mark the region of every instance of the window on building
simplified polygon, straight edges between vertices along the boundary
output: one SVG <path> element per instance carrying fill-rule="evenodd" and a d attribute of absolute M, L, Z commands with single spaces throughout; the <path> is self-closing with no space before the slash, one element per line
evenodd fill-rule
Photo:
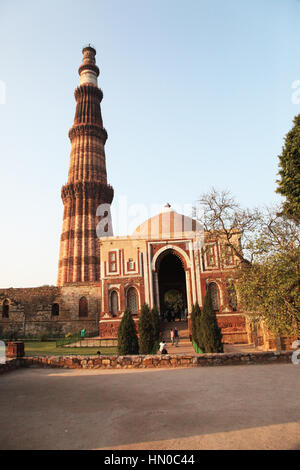
<path fill-rule="evenodd" d="M 230 265 L 234 263 L 234 256 L 232 247 L 229 245 L 225 245 L 224 250 L 224 255 L 225 263 L 226 265 Z"/>
<path fill-rule="evenodd" d="M 128 271 L 133 271 L 135 268 L 133 259 L 129 259 L 128 262 Z"/>
<path fill-rule="evenodd" d="M 5 318 L 9 318 L 9 302 L 6 298 L 6 300 L 4 300 L 2 310 L 2 317 Z"/>
<path fill-rule="evenodd" d="M 135 289 L 134 287 L 130 287 L 127 292 L 127 307 L 130 311 L 132 315 L 136 315 L 138 312 L 137 298 L 137 294 Z"/>
<path fill-rule="evenodd" d="M 215 311 L 219 311 L 219 298 L 218 287 L 216 283 L 215 282 L 211 282 L 208 286 L 208 290 L 211 298 L 213 308 Z"/>
<path fill-rule="evenodd" d="M 109 255 L 109 270 L 110 272 L 114 272 L 117 271 L 116 253 L 117 252 L 110 252 Z"/>
<path fill-rule="evenodd" d="M 215 266 L 216 262 L 215 257 L 215 251 L 214 246 L 209 246 L 208 245 L 206 254 L 207 256 L 207 265 L 210 266 Z"/>
<path fill-rule="evenodd" d="M 235 287 L 233 283 L 231 282 L 230 281 L 227 285 L 228 299 L 229 306 L 231 307 L 233 311 L 236 311 L 237 309 L 237 296 Z"/>
<path fill-rule="evenodd" d="M 79 318 L 88 317 L 88 303 L 86 297 L 81 297 L 79 301 Z"/>
<path fill-rule="evenodd" d="M 110 297 L 110 313 L 113 315 L 111 316 L 116 316 L 118 311 L 118 295 L 116 291 L 112 291 Z"/>
<path fill-rule="evenodd" d="M 52 316 L 58 316 L 59 314 L 59 305 L 58 303 L 54 303 L 52 306 L 51 313 Z"/>

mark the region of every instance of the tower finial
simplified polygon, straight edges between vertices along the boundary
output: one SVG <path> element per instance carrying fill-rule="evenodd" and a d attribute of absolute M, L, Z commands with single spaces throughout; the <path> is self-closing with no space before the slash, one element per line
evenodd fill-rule
<path fill-rule="evenodd" d="M 95 57 L 96 53 L 96 49 L 89 44 L 87 46 L 83 47 L 82 51 L 83 55 L 83 60 L 78 70 L 80 77 L 80 85 L 86 84 L 90 84 L 98 86 L 97 79 L 99 73 L 99 69 L 96 64 Z"/>

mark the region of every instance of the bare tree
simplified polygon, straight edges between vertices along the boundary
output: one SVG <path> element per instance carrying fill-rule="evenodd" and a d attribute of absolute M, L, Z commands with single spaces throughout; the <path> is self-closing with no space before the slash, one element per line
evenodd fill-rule
<path fill-rule="evenodd" d="M 208 242 L 215 240 L 219 240 L 222 246 L 229 246 L 240 262 L 248 264 L 252 262 L 254 254 L 250 248 L 254 240 L 259 229 L 259 225 L 262 216 L 259 210 L 242 209 L 232 196 L 229 191 L 218 191 L 213 187 L 210 192 L 203 194 L 197 202 L 194 211 L 194 215 L 203 226 L 205 233 L 205 241 Z"/>

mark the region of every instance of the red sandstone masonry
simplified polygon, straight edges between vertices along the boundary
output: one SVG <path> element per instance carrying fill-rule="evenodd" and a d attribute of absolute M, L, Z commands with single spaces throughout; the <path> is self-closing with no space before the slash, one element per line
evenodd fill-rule
<path fill-rule="evenodd" d="M 121 369 L 170 368 L 215 366 L 238 365 L 291 363 L 292 351 L 268 351 L 264 352 L 242 353 L 204 354 L 200 356 L 192 355 L 161 355 L 111 356 L 40 356 L 26 357 L 9 361 L 5 364 L 0 364 L 0 374 L 21 367 L 36 367 L 82 369 Z"/>
<path fill-rule="evenodd" d="M 100 104 L 104 93 L 93 83 L 82 83 L 75 91 L 76 109 L 73 127 L 68 131 L 71 144 L 70 163 L 67 183 L 63 187 L 61 193 L 64 206 L 64 213 L 60 246 L 58 277 L 57 285 L 62 286 L 70 283 L 81 282 L 92 282 L 100 280 L 99 261 L 96 227 L 100 219 L 96 217 L 96 210 L 100 204 L 112 202 L 114 192 L 112 187 L 107 184 L 106 161 L 104 148 L 107 137 L 107 133 L 103 126 Z M 99 70 L 95 63 L 95 56 L 96 52 L 92 47 L 83 48 L 83 62 L 79 69 L 79 74 L 85 70 L 94 71 L 98 77 Z"/>

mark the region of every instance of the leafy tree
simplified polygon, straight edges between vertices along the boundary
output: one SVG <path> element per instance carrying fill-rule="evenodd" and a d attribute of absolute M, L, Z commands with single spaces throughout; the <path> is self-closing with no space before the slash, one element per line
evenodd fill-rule
<path fill-rule="evenodd" d="M 241 306 L 253 316 L 264 321 L 269 329 L 275 334 L 300 335 L 300 233 L 299 226 L 290 219 L 280 216 L 278 210 L 276 208 L 268 211 L 262 224 L 260 234 L 253 245 L 253 249 L 256 253 L 255 261 L 251 265 L 243 267 L 238 274 L 237 287 Z"/>
<path fill-rule="evenodd" d="M 246 311 L 250 312 L 251 316 L 256 317 L 265 321 L 267 327 L 276 335 L 283 334 L 300 336 L 300 311 L 299 278 L 297 279 L 296 269 L 299 277 L 299 261 L 297 266 L 288 262 L 286 258 L 280 255 L 268 258 L 264 264 L 255 263 L 250 267 L 244 270 L 238 284 L 241 301 Z"/>
<path fill-rule="evenodd" d="M 286 198 L 283 204 L 283 214 L 292 219 L 299 224 L 300 220 L 300 115 L 298 115 L 293 119 L 294 126 L 288 133 L 285 138 L 285 144 L 282 150 L 282 154 L 279 157 L 279 173 L 280 179 L 276 181 L 278 185 L 276 192 L 280 194 Z"/>
<path fill-rule="evenodd" d="M 227 248 L 231 248 L 233 254 L 235 258 L 236 265 L 252 263 L 253 253 L 249 247 L 259 231 L 261 216 L 261 212 L 257 209 L 250 210 L 241 208 L 229 191 L 218 191 L 213 187 L 209 192 L 201 195 L 194 209 L 194 213 L 204 230 L 204 241 L 208 244 L 218 242 L 220 247 L 220 259 L 222 267 L 226 266 L 227 254 Z"/>
<path fill-rule="evenodd" d="M 139 343 L 139 349 L 141 354 L 151 354 L 153 350 L 155 343 L 154 329 L 153 327 L 152 316 L 148 305 L 144 304 L 142 308 L 140 318 L 138 323 Z"/>
<path fill-rule="evenodd" d="M 223 348 L 221 330 L 218 325 L 216 315 L 212 305 L 211 297 L 207 289 L 201 313 L 199 329 L 198 332 L 199 340 L 201 344 L 201 349 L 204 349 L 205 353 L 223 353 Z"/>
<path fill-rule="evenodd" d="M 118 329 L 118 354 L 123 355 L 138 354 L 139 350 L 138 344 L 138 340 L 135 323 L 129 310 L 126 309 L 123 316 Z"/>
<path fill-rule="evenodd" d="M 199 347 L 201 347 L 199 343 L 199 339 L 198 332 L 200 323 L 201 311 L 201 310 L 197 301 L 193 306 L 191 314 L 191 330 L 192 340 L 196 342 Z"/>
<path fill-rule="evenodd" d="M 154 335 L 154 342 L 158 341 L 159 340 L 160 332 L 160 319 L 158 311 L 155 306 L 151 311 L 152 323 Z"/>
<path fill-rule="evenodd" d="M 180 309 L 181 311 L 183 308 L 183 303 L 182 294 L 178 291 L 176 289 L 172 289 L 168 291 L 167 291 L 164 297 L 165 304 L 166 308 L 168 308 L 176 310 Z"/>
<path fill-rule="evenodd" d="M 234 310 L 232 311 L 236 311 L 237 307 L 237 296 L 235 286 L 233 281 L 231 280 L 227 280 L 227 284 L 226 282 L 227 288 L 228 302 L 229 306 Z"/>

